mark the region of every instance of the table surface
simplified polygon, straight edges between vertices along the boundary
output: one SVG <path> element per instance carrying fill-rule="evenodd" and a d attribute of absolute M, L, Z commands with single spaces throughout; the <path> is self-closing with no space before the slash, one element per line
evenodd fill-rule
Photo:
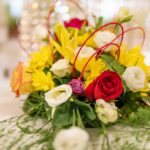
<path fill-rule="evenodd" d="M 23 113 L 21 108 L 23 103 L 24 102 L 20 99 L 24 99 L 22 98 L 24 97 L 16 98 L 14 93 L 12 93 L 10 88 L 9 86 L 9 82 L 8 80 L 4 80 L 0 79 L 0 84 L 1 82 L 0 87 L 0 121 L 16 116 L 20 116 Z"/>

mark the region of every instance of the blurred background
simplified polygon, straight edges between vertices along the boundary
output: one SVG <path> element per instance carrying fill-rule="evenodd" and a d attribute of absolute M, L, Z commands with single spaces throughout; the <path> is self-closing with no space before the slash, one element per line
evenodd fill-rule
<path fill-rule="evenodd" d="M 11 72 L 16 65 L 19 60 L 23 61 L 27 57 L 24 51 L 25 48 L 31 51 L 37 50 L 40 45 L 44 44 L 41 40 L 41 38 L 37 36 L 35 31 L 39 28 L 46 26 L 46 20 L 49 8 L 53 0 L 0 0 L 0 120 L 8 118 L 12 116 L 20 115 L 22 113 L 21 109 L 23 97 L 19 98 L 20 100 L 16 99 L 9 86 Z M 115 14 L 116 14 L 120 7 L 125 6 L 130 9 L 134 16 L 133 20 L 126 27 L 135 26 L 141 26 L 145 29 L 146 33 L 146 39 L 145 44 L 143 49 L 143 53 L 146 57 L 145 58 L 145 62 L 150 65 L 150 11 L 150 0 L 88 0 L 74 0 L 73 3 L 68 2 L 72 0 L 69 0 L 63 3 L 60 1 L 55 9 L 56 13 L 52 15 L 52 24 L 57 20 L 64 21 L 69 19 L 72 17 L 82 17 L 85 15 L 92 14 L 96 16 L 103 16 L 106 22 L 113 20 Z M 131 35 L 128 35 L 128 40 L 131 45 L 137 44 L 141 37 L 136 33 L 132 33 Z M 82 9 L 85 10 L 84 13 L 80 10 Z M 44 37 L 44 31 L 43 34 Z"/>

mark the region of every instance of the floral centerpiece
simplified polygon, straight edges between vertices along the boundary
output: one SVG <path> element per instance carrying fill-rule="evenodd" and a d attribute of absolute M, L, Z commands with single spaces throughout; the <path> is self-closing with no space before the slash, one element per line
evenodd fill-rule
<path fill-rule="evenodd" d="M 29 58 L 26 63 L 20 62 L 13 72 L 11 83 L 12 90 L 18 96 L 24 94 L 28 94 L 28 96 L 24 103 L 23 109 L 26 114 L 34 118 L 39 117 L 47 119 L 51 124 L 52 126 L 49 132 L 49 140 L 53 141 L 52 147 L 58 150 L 82 150 L 86 149 L 89 137 L 85 131 L 80 128 L 101 128 L 105 130 L 106 127 L 120 122 L 128 123 L 134 123 L 138 126 L 140 120 L 141 125 L 145 126 L 147 117 L 150 112 L 149 108 L 150 104 L 150 90 L 148 86 L 150 67 L 144 63 L 144 57 L 141 50 L 144 40 L 145 34 L 143 29 L 139 27 L 135 27 L 125 30 L 123 24 L 131 20 L 132 17 L 126 8 L 122 8 L 114 19 L 114 21 L 106 24 L 103 23 L 103 17 L 95 18 L 94 25 L 87 18 L 83 20 L 76 18 L 74 18 L 67 22 L 61 23 L 56 23 L 51 34 L 49 30 L 49 22 L 51 13 L 55 9 L 51 9 L 48 18 L 48 29 L 47 46 L 42 47 L 37 51 L 29 53 Z M 127 45 L 124 41 L 124 35 L 134 30 L 140 30 L 143 36 L 142 42 L 129 50 Z M 146 114 L 142 118 L 141 114 Z"/>

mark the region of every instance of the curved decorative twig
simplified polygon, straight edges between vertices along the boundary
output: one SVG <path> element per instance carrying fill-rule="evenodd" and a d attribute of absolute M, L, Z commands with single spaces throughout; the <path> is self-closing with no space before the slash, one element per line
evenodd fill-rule
<path fill-rule="evenodd" d="M 122 25 L 120 23 L 116 22 L 110 22 L 112 23 L 108 23 L 98 28 L 93 32 L 89 35 L 89 36 L 83 43 L 78 51 L 78 53 L 76 55 L 73 65 L 72 70 L 72 74 L 74 78 L 76 76 L 74 74 L 76 62 L 79 55 L 83 47 L 92 36 L 99 31 L 104 28 L 111 25 L 119 25 L 122 31 L 121 36 L 121 40 L 119 45 L 121 46 L 123 40 L 124 34 L 124 29 Z M 113 43 L 117 38 L 118 40 L 118 38 L 117 36 L 114 40 L 107 44 Z"/>

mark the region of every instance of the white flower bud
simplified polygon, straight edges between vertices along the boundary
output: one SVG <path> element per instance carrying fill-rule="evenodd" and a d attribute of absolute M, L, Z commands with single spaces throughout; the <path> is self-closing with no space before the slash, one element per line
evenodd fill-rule
<path fill-rule="evenodd" d="M 108 103 L 103 100 L 104 99 L 98 99 L 100 100 L 96 100 L 96 112 L 98 117 L 103 123 L 108 124 L 110 122 L 112 123 L 116 121 L 118 117 L 117 107 L 116 107 L 114 103 Z"/>
<path fill-rule="evenodd" d="M 125 20 L 132 16 L 128 8 L 124 7 L 121 7 L 118 12 L 116 16 L 116 20 L 119 20 L 120 22 Z"/>

